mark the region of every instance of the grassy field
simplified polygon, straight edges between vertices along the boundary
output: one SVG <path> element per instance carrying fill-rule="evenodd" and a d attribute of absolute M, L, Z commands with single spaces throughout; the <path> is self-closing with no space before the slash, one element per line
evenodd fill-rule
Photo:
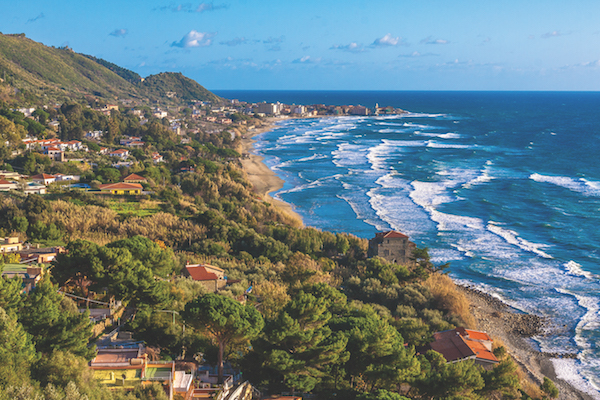
<path fill-rule="evenodd" d="M 136 199 L 117 199 L 113 200 L 107 200 L 108 207 L 122 216 L 127 216 L 144 217 L 153 215 L 160 211 L 160 202 L 144 200 L 140 201 Z"/>

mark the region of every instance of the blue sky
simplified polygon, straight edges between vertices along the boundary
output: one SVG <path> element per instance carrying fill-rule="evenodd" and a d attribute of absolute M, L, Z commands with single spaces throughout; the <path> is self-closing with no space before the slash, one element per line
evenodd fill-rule
<path fill-rule="evenodd" d="M 52 46 L 68 45 L 78 52 L 101 57 L 145 76 L 163 71 L 181 72 L 210 89 L 445 90 L 600 90 L 600 1 L 594 0 L 505 0 L 489 1 L 473 0 L 337 1 L 240 0 L 176 2 L 150 0 L 144 1 L 130 0 L 94 2 L 78 0 L 56 1 L 31 0 L 24 2 L 1 0 L 0 29 L 1 33 L 24 33 L 33 40 Z"/>

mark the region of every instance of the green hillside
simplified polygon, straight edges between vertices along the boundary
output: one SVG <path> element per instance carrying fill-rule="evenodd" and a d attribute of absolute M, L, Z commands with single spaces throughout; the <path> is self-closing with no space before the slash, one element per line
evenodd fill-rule
<path fill-rule="evenodd" d="M 103 98 L 109 101 L 116 99 L 147 99 L 174 104 L 195 99 L 203 101 L 220 101 L 218 97 L 194 81 L 178 73 L 162 73 L 150 76 L 142 83 L 138 74 L 102 59 L 77 53 L 67 47 L 61 48 L 49 47 L 29 39 L 23 34 L 0 35 L 0 77 L 7 84 L 27 94 L 61 102 L 65 99 L 75 99 L 90 96 Z"/>
<path fill-rule="evenodd" d="M 221 99 L 200 85 L 195 81 L 186 77 L 180 73 L 172 73 L 166 72 L 148 76 L 142 83 L 142 90 L 149 98 L 163 98 L 167 96 L 168 92 L 175 93 L 174 98 L 188 101 L 193 99 L 204 101 L 218 101 Z"/>
<path fill-rule="evenodd" d="M 81 54 L 84 56 L 107 68 L 123 78 L 124 79 L 132 83 L 138 83 L 141 79 L 140 75 L 132 71 L 100 58 L 89 55 Z"/>
<path fill-rule="evenodd" d="M 139 97 L 136 88 L 130 83 L 105 67 L 67 48 L 59 48 L 49 47 L 27 38 L 23 35 L 0 35 L 0 76 L 15 88 L 31 92 L 35 94 L 42 94 L 59 99 L 63 97 L 81 97 L 85 95 L 92 95 L 105 98 L 124 97 Z"/>

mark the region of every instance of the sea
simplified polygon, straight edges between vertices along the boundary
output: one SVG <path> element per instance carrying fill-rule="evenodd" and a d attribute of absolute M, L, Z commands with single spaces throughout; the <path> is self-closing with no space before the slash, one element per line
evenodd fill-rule
<path fill-rule="evenodd" d="M 548 318 L 550 322 L 544 333 L 533 338 L 533 344 L 542 352 L 577 356 L 552 359 L 558 377 L 596 398 L 600 398 L 600 92 L 448 92 L 406 91 L 215 91 L 220 96 L 241 101 L 339 105 L 391 106 L 403 109 L 407 113 L 385 116 L 351 116 L 280 120 L 272 131 L 256 136 L 255 151 L 285 183 L 273 196 L 291 204 L 307 225 L 334 232 L 347 232 L 363 238 L 372 238 L 377 231 L 395 230 L 405 233 L 420 247 L 427 247 L 435 264 L 449 263 L 448 273 L 457 282 L 475 287 L 507 303 L 518 310 Z"/>

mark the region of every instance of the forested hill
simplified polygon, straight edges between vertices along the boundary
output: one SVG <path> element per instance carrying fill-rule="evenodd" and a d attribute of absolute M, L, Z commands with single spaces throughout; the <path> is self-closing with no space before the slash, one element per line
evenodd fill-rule
<path fill-rule="evenodd" d="M 173 73 L 165 72 L 154 75 L 149 75 L 142 83 L 142 90 L 149 98 L 163 98 L 168 96 L 169 92 L 176 93 L 177 98 L 188 101 L 194 99 L 206 101 L 218 101 L 219 97 L 214 94 L 200 85 L 195 81 L 186 77 L 180 73 Z"/>
<path fill-rule="evenodd" d="M 116 99 L 135 99 L 175 103 L 192 100 L 209 101 L 219 101 L 218 97 L 194 81 L 178 73 L 162 73 L 150 76 L 144 80 L 136 73 L 102 59 L 77 53 L 66 47 L 57 48 L 47 46 L 29 39 L 23 34 L 0 34 L 0 81 L 11 86 L 19 91 L 25 99 L 31 101 L 42 98 L 59 102 L 69 99 L 74 99 L 92 96 L 110 101 Z"/>

